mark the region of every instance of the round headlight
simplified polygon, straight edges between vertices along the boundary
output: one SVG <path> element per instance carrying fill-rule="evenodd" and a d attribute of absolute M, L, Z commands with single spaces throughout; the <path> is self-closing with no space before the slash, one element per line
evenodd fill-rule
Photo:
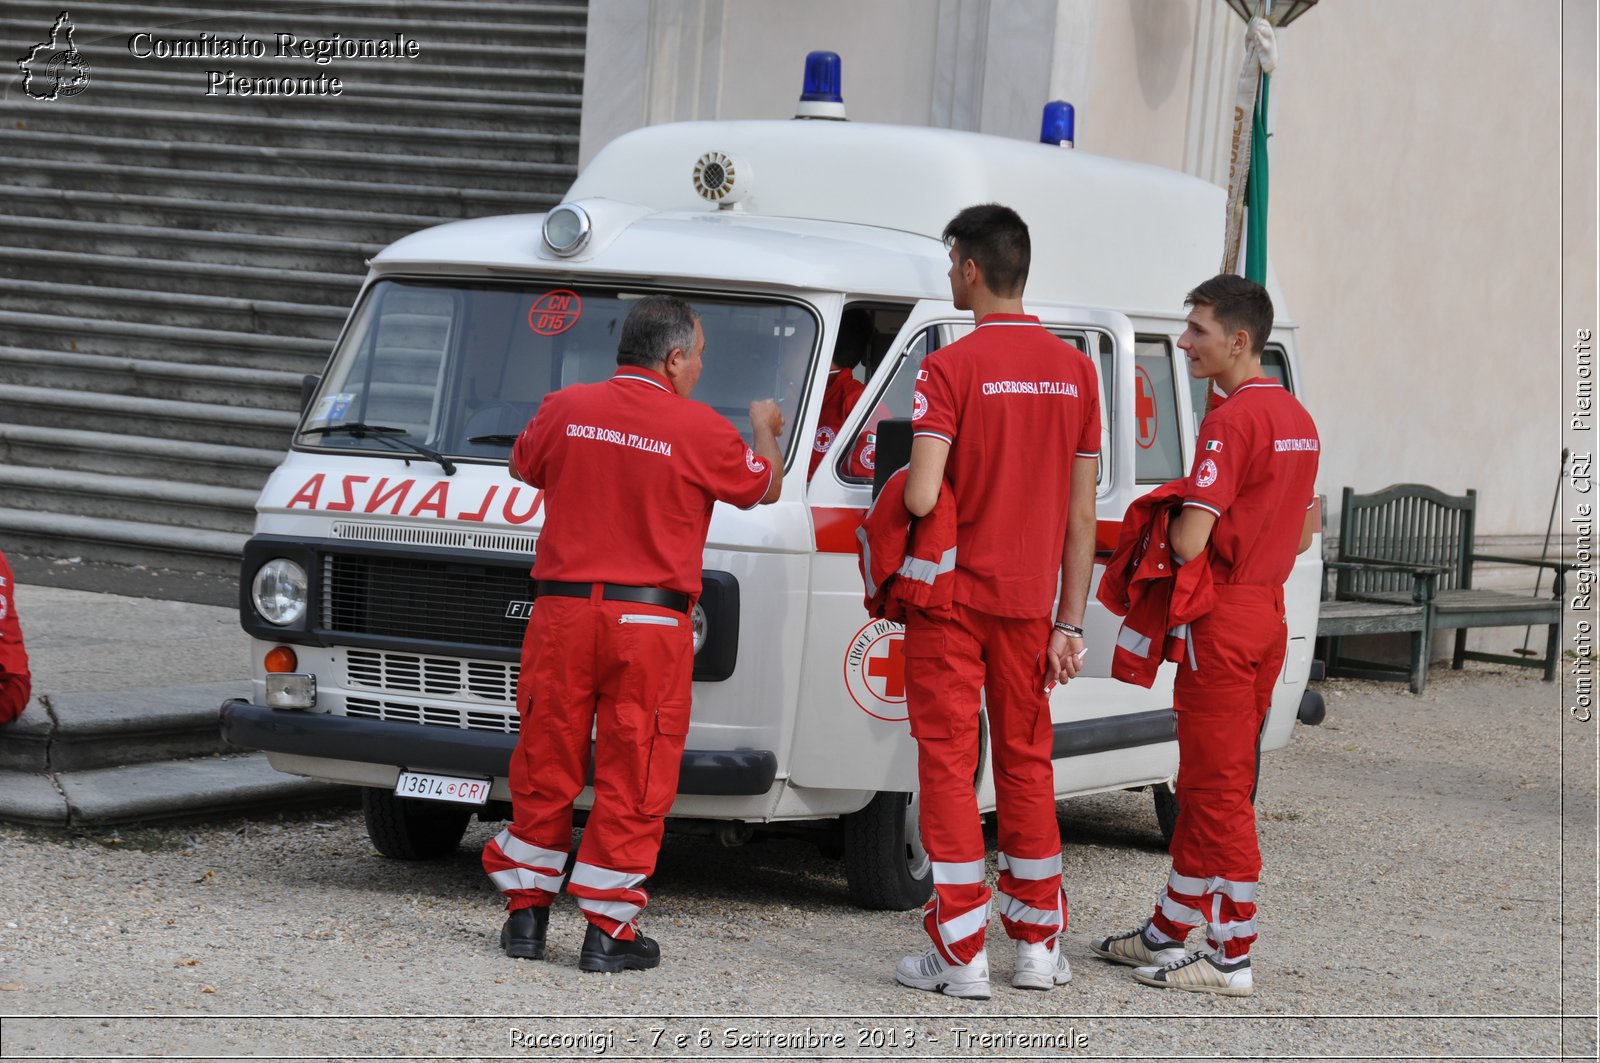
<path fill-rule="evenodd" d="M 700 602 L 697 601 L 693 607 L 690 616 L 694 651 L 697 655 L 706 643 L 708 631 L 708 622 L 706 614 Z"/>
<path fill-rule="evenodd" d="M 585 244 L 591 232 L 590 218 L 582 208 L 572 204 L 563 204 L 554 208 L 546 215 L 542 232 L 544 242 L 552 253 L 564 257 L 576 254 Z"/>
<path fill-rule="evenodd" d="M 267 562 L 259 568 L 252 582 L 252 601 L 257 613 L 270 623 L 279 626 L 291 626 L 301 621 L 306 614 L 308 582 L 305 570 L 297 563 L 289 559 L 277 558 Z"/>

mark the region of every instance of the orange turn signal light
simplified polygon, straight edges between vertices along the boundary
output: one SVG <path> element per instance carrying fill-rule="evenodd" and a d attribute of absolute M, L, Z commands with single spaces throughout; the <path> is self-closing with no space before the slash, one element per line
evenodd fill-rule
<path fill-rule="evenodd" d="M 292 673 L 297 671 L 298 662 L 296 653 L 292 648 L 285 646 L 277 646 L 266 653 L 264 659 L 265 671 L 269 673 Z"/>

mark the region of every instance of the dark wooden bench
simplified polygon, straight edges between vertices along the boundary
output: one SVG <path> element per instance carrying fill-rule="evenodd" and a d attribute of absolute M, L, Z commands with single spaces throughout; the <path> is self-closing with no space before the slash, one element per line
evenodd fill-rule
<path fill-rule="evenodd" d="M 1322 658 L 1327 675 L 1406 680 L 1412 692 L 1420 694 L 1425 689 L 1431 645 L 1427 604 L 1433 593 L 1439 570 L 1431 566 L 1393 565 L 1375 560 L 1324 561 L 1323 599 L 1319 608 L 1317 635 L 1323 642 Z M 1357 658 L 1343 651 L 1344 637 L 1399 633 L 1410 634 L 1409 665 L 1403 666 Z M 1402 590 L 1409 588 L 1410 601 L 1358 598 L 1354 585 L 1386 583 Z M 1333 577 L 1333 592 L 1329 594 L 1329 575 Z"/>
<path fill-rule="evenodd" d="M 1542 669 L 1545 681 L 1553 681 L 1558 662 L 1566 573 L 1577 566 L 1566 563 L 1485 554 L 1474 551 L 1476 492 L 1469 489 L 1464 496 L 1450 496 L 1426 485 L 1398 484 L 1371 494 L 1357 494 L 1350 488 L 1344 488 L 1336 566 L 1334 600 L 1413 607 L 1420 604 L 1428 621 L 1422 647 L 1425 654 L 1432 631 L 1456 631 L 1452 667 L 1458 669 L 1469 659 Z M 1466 650 L 1467 629 L 1478 627 L 1526 627 L 1548 626 L 1544 657 L 1486 653 Z M 1474 588 L 1474 566 L 1479 562 L 1526 566 L 1554 572 L 1548 596 Z"/>

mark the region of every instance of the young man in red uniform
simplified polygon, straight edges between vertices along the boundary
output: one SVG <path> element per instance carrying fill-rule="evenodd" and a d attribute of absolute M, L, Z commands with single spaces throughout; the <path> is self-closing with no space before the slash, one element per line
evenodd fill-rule
<path fill-rule="evenodd" d="M 611 972 L 656 967 L 660 948 L 639 932 L 636 919 L 649 900 L 642 884 L 655 867 L 666 814 L 673 803 L 690 719 L 693 649 L 689 613 L 701 590 L 702 557 L 714 502 L 723 501 L 745 508 L 776 501 L 782 488 L 781 412 L 771 399 L 751 403 L 753 450 L 719 413 L 689 398 L 702 370 L 703 332 L 693 309 L 677 298 L 653 295 L 636 303 L 622 326 L 615 375 L 605 383 L 574 385 L 548 395 L 514 446 L 509 466 L 513 476 L 543 490 L 546 515 L 532 572 L 536 596 L 523 647 L 518 697 L 521 730 L 510 768 L 514 822 L 484 847 L 483 866 L 508 900 L 501 945 L 510 957 L 543 959 L 550 903 L 560 891 L 573 829 L 573 802 L 585 784 L 594 732 L 593 803 L 567 887 L 589 923 L 578 962 L 582 970 Z"/>
<path fill-rule="evenodd" d="M 1214 610 L 1190 624 L 1187 659 L 1179 663 L 1174 693 L 1180 763 L 1177 787 L 1179 814 L 1170 849 L 1172 870 L 1151 919 L 1141 928 L 1090 943 L 1099 956 L 1135 967 L 1134 978 L 1151 986 L 1245 996 L 1254 990 L 1249 948 L 1256 937 L 1255 898 L 1261 867 L 1253 805 L 1259 737 L 1285 657 L 1284 587 L 1297 555 L 1309 545 L 1314 528 L 1314 488 L 1321 443 L 1310 415 L 1284 387 L 1261 373 L 1261 355 L 1273 321 L 1272 301 L 1262 286 L 1234 275 L 1220 275 L 1193 289 L 1185 301 L 1192 309 L 1178 346 L 1187 353 L 1192 378 L 1212 380 L 1221 398 L 1200 426 L 1194 471 L 1183 483 L 1183 508 L 1170 524 L 1170 544 L 1178 558 L 1207 559 L 1218 597 Z M 1186 954 L 1185 937 L 1203 922 L 1207 928 L 1206 948 Z"/>
<path fill-rule="evenodd" d="M 1007 934 L 1018 945 L 1013 986 L 1046 990 L 1071 978 L 1058 942 L 1067 920 L 1051 755 L 1052 733 L 1047 688 L 1076 676 L 1083 652 L 1081 627 L 1093 563 L 1096 473 L 1101 429 L 1097 376 L 1091 359 L 1024 314 L 1021 300 L 1031 255 L 1028 228 L 1012 209 L 989 203 L 961 211 L 946 228 L 953 305 L 975 315 L 974 333 L 926 357 L 913 399 L 913 445 L 904 503 L 915 517 L 931 513 L 944 488 L 954 493 L 957 518 L 954 605 L 947 617 L 912 610 L 904 641 L 910 728 L 917 741 L 922 838 L 931 860 L 935 891 L 923 920 L 934 947 L 898 962 L 896 979 L 910 987 L 981 999 L 990 996 L 985 943 L 991 896 L 985 882 L 985 845 L 972 786 L 978 769 L 980 692 L 986 695 L 999 830 L 999 910 Z"/>
<path fill-rule="evenodd" d="M 14 597 L 15 583 L 13 573 L 4 553 L 0 551 L 0 724 L 8 723 L 20 716 L 27 706 L 31 691 L 31 675 Z"/>

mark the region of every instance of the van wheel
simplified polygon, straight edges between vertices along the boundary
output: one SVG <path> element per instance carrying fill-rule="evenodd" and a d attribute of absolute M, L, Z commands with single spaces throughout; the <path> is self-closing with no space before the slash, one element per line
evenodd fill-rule
<path fill-rule="evenodd" d="M 1179 812 L 1178 799 L 1176 793 L 1168 788 L 1166 784 L 1158 783 L 1151 787 L 1156 815 L 1164 842 L 1170 848 Z"/>
<path fill-rule="evenodd" d="M 843 855 L 849 896 L 856 905 L 871 910 L 907 910 L 924 904 L 932 893 L 931 861 L 923 847 L 920 835 L 920 802 L 917 793 L 878 792 L 864 808 L 843 818 Z"/>
<path fill-rule="evenodd" d="M 368 835 L 377 851 L 387 858 L 412 861 L 437 859 L 455 853 L 466 830 L 473 812 L 469 808 L 432 804 L 399 798 L 389 791 L 372 788 L 362 788 L 362 807 Z"/>

